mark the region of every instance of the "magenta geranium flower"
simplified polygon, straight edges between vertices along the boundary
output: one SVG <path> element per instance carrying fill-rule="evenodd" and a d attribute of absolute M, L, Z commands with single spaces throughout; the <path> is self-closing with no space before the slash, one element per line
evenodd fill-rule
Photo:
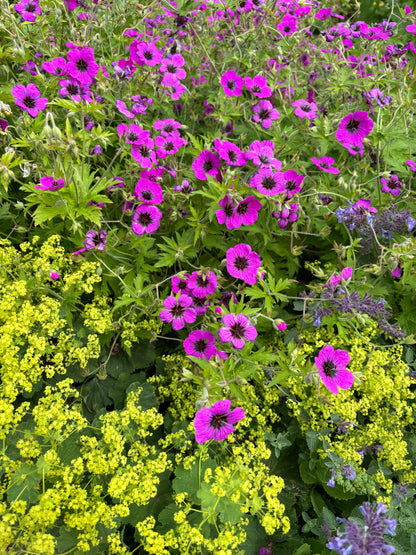
<path fill-rule="evenodd" d="M 261 168 L 258 173 L 254 175 L 250 181 L 250 186 L 254 187 L 262 194 L 269 196 L 277 195 L 285 190 L 285 185 L 284 174 L 281 172 L 274 172 L 269 169 Z"/>
<path fill-rule="evenodd" d="M 252 107 L 254 114 L 252 117 L 252 121 L 256 123 L 260 123 L 263 128 L 266 129 L 270 128 L 272 121 L 276 121 L 279 117 L 279 113 L 277 109 L 275 109 L 270 101 L 266 100 L 261 100 L 258 104 Z"/>
<path fill-rule="evenodd" d="M 128 126 L 125 124 L 119 124 L 117 127 L 118 136 L 120 137 L 125 136 L 128 143 L 135 145 L 135 144 L 140 145 L 142 140 L 149 138 L 150 134 L 148 130 L 143 130 L 141 126 L 137 124 L 131 124 Z"/>
<path fill-rule="evenodd" d="M 392 174 L 389 179 L 383 178 L 380 179 L 381 185 L 382 183 L 381 191 L 385 193 L 389 193 L 393 196 L 398 196 L 401 192 L 402 182 L 399 180 L 397 175 L 393 174 Z"/>
<path fill-rule="evenodd" d="M 160 204 L 163 200 L 163 191 L 161 187 L 158 183 L 152 181 L 146 178 L 140 178 L 135 188 L 135 195 L 145 204 L 154 204 L 152 205 Z"/>
<path fill-rule="evenodd" d="M 364 138 L 371 133 L 374 123 L 368 115 L 367 112 L 361 111 L 356 111 L 345 116 L 342 120 L 335 134 L 336 139 L 343 144 L 345 143 L 352 146 L 356 146 L 362 143 Z"/>
<path fill-rule="evenodd" d="M 155 143 L 158 148 L 156 152 L 159 157 L 163 159 L 170 155 L 174 154 L 183 146 L 187 144 L 187 141 L 180 136 L 179 132 L 175 131 L 170 135 L 161 135 L 155 138 Z"/>
<path fill-rule="evenodd" d="M 71 78 L 58 81 L 62 88 L 59 90 L 60 96 L 70 96 L 71 100 L 75 102 L 80 102 L 82 98 L 88 102 L 92 102 L 92 98 L 88 89 L 89 87 L 83 88 L 75 79 Z"/>
<path fill-rule="evenodd" d="M 346 367 L 350 360 L 349 352 L 339 349 L 335 350 L 332 346 L 328 345 L 323 347 L 319 353 L 318 357 L 315 357 L 315 363 L 323 383 L 333 394 L 338 394 L 338 388 L 343 389 L 348 389 L 353 385 L 354 379 L 353 375 Z"/>
<path fill-rule="evenodd" d="M 230 196 L 228 195 L 219 201 L 220 209 L 215 212 L 217 218 L 218 224 L 226 224 L 227 229 L 233 229 L 234 227 L 232 224 L 232 217 L 234 213 L 234 203 Z"/>
<path fill-rule="evenodd" d="M 104 250 L 106 247 L 106 243 L 108 232 L 106 231 L 100 231 L 98 232 L 92 229 L 86 233 L 86 238 L 83 244 L 86 250 L 95 249 L 100 250 Z"/>
<path fill-rule="evenodd" d="M 142 168 L 151 168 L 153 164 L 157 164 L 157 159 L 155 151 L 153 150 L 154 144 L 153 139 L 149 138 L 141 138 L 138 142 L 133 145 L 131 153 L 132 157 L 139 163 Z"/>
<path fill-rule="evenodd" d="M 61 57 L 57 57 L 50 61 L 45 61 L 42 66 L 43 70 L 53 75 L 58 76 L 64 75 L 66 73 L 66 69 L 67 61 Z"/>
<path fill-rule="evenodd" d="M 22 111 L 26 111 L 27 109 L 29 115 L 34 119 L 39 113 L 39 111 L 45 109 L 48 103 L 48 99 L 40 96 L 40 92 L 34 84 L 29 83 L 26 87 L 20 84 L 14 86 L 11 92 L 15 99 L 15 104 L 21 107 Z"/>
<path fill-rule="evenodd" d="M 244 85 L 244 79 L 237 74 L 234 70 L 227 70 L 223 75 L 221 79 L 221 85 L 223 86 L 224 92 L 228 97 L 236 96 L 237 97 L 241 96 L 242 92 L 242 89 Z"/>
<path fill-rule="evenodd" d="M 160 64 L 163 57 L 163 53 L 157 49 L 157 47 L 152 43 L 149 44 L 144 41 L 138 43 L 136 39 L 130 46 L 131 52 L 131 56 L 132 60 L 140 65 L 156 66 Z"/>
<path fill-rule="evenodd" d="M 296 17 L 289 15 L 285 15 L 282 20 L 277 26 L 277 30 L 283 35 L 290 35 L 297 31 L 297 21 Z"/>
<path fill-rule="evenodd" d="M 296 101 L 291 104 L 295 109 L 294 113 L 300 118 L 305 118 L 309 120 L 316 118 L 318 110 L 317 105 L 313 102 L 309 102 L 306 100 L 301 99 Z"/>
<path fill-rule="evenodd" d="M 416 163 L 414 161 L 408 160 L 407 159 L 406 163 L 411 170 L 411 171 L 416 172 Z"/>
<path fill-rule="evenodd" d="M 315 158 L 310 158 L 311 161 L 320 169 L 328 173 L 334 174 L 338 174 L 341 172 L 337 168 L 333 167 L 334 159 L 329 157 L 323 157 L 319 159 Z"/>
<path fill-rule="evenodd" d="M 187 286 L 187 281 L 190 276 L 186 273 L 183 278 L 181 278 L 177 276 L 173 276 L 171 280 L 171 282 L 172 292 L 175 294 L 180 293 L 181 295 L 184 294 L 188 294 L 189 290 Z"/>
<path fill-rule="evenodd" d="M 214 142 L 214 146 L 218 153 L 221 158 L 228 164 L 232 166 L 241 166 L 246 163 L 246 159 L 243 152 L 234 144 L 228 141 L 221 142 L 218 138 Z"/>
<path fill-rule="evenodd" d="M 186 72 L 183 68 L 185 61 L 181 54 L 175 54 L 170 57 L 172 58 L 163 59 L 159 68 L 160 72 L 166 75 L 171 75 L 175 77 L 179 80 L 186 78 Z"/>
<path fill-rule="evenodd" d="M 55 180 L 54 177 L 49 176 L 45 176 L 41 178 L 40 179 L 40 183 L 39 185 L 35 185 L 35 188 L 41 190 L 53 191 L 59 188 L 65 187 L 65 183 L 64 179 L 59 179 Z"/>
<path fill-rule="evenodd" d="M 170 119 L 158 120 L 154 122 L 153 126 L 155 130 L 160 130 L 161 135 L 170 135 L 182 127 L 181 123 L 178 122 L 171 118 Z"/>
<path fill-rule="evenodd" d="M 208 331 L 196 330 L 191 332 L 187 338 L 185 339 L 183 344 L 185 352 L 189 355 L 202 359 L 210 360 L 210 358 L 215 356 L 217 349 L 215 345 L 215 337 Z"/>
<path fill-rule="evenodd" d="M 219 336 L 221 341 L 226 342 L 231 342 L 236 349 L 241 349 L 244 347 L 245 341 L 254 341 L 257 336 L 257 332 L 255 326 L 249 325 L 249 321 L 247 317 L 241 314 L 237 315 L 233 314 L 227 314 L 222 319 L 222 323 L 226 326 L 219 329 Z"/>
<path fill-rule="evenodd" d="M 239 228 L 243 224 L 248 225 L 252 225 L 257 221 L 258 217 L 258 213 L 261 208 L 261 202 L 253 196 L 249 196 L 239 202 L 235 209 L 234 213 L 231 218 L 231 224 L 232 228 Z"/>
<path fill-rule="evenodd" d="M 194 171 L 197 178 L 201 180 L 207 180 L 207 175 L 211 175 L 213 177 L 217 177 L 218 173 L 218 168 L 220 167 L 221 163 L 220 159 L 217 154 L 213 153 L 209 150 L 203 150 L 200 154 L 194 161 L 192 164 L 192 168 Z"/>
<path fill-rule="evenodd" d="M 94 50 L 88 46 L 83 48 L 75 48 L 70 50 L 67 55 L 68 61 L 66 69 L 67 74 L 74 79 L 75 79 L 82 85 L 90 85 L 92 82 L 94 77 L 98 74 L 99 66 L 95 61 L 94 56 Z"/>
<path fill-rule="evenodd" d="M 205 271 L 194 271 L 191 275 L 187 282 L 187 286 L 194 297 L 202 298 L 214 292 L 217 286 L 217 279 L 215 274 L 211 271 L 203 270 Z"/>
<path fill-rule="evenodd" d="M 305 176 L 302 175 L 293 170 L 289 170 L 284 173 L 285 187 L 285 191 L 288 198 L 291 199 L 293 195 L 301 191 L 302 187 L 302 183 Z"/>
<path fill-rule="evenodd" d="M 156 206 L 143 204 L 137 207 L 132 219 L 132 228 L 135 233 L 141 235 L 145 233 L 151 233 L 157 230 L 160 224 L 160 220 L 162 216 L 161 212 Z"/>
<path fill-rule="evenodd" d="M 245 417 L 245 413 L 243 409 L 238 407 L 230 411 L 231 404 L 230 400 L 216 401 L 211 408 L 204 408 L 197 412 L 194 420 L 195 434 L 195 439 L 197 443 L 203 443 L 212 439 L 216 441 L 224 441 L 228 435 L 234 432 L 233 424 L 235 424 L 240 420 Z"/>
<path fill-rule="evenodd" d="M 271 88 L 267 86 L 267 78 L 260 75 L 256 75 L 253 79 L 247 76 L 244 78 L 246 88 L 252 92 L 255 97 L 262 98 L 269 98 L 272 92 Z"/>
<path fill-rule="evenodd" d="M 33 22 L 36 20 L 36 16 L 41 14 L 41 11 L 38 0 L 23 0 L 14 6 L 15 11 L 21 15 L 22 15 L 22 20 Z"/>
<path fill-rule="evenodd" d="M 159 315 L 161 320 L 168 323 L 172 323 L 172 328 L 175 330 L 179 330 L 183 328 L 186 323 L 193 323 L 196 319 L 196 313 L 195 309 L 191 307 L 192 303 L 192 298 L 187 295 L 182 295 L 177 299 L 171 295 L 164 300 L 164 305 L 165 309 L 162 309 Z"/>
<path fill-rule="evenodd" d="M 280 210 L 275 211 L 271 214 L 278 220 L 278 224 L 281 229 L 285 229 L 288 225 L 290 223 L 297 221 L 298 217 L 297 210 L 298 212 L 299 206 L 297 203 L 293 203 L 288 206 L 287 205 L 283 205 Z M 280 205 L 277 201 L 275 205 Z"/>
<path fill-rule="evenodd" d="M 197 297 L 190 293 L 193 303 L 193 307 L 195 310 L 197 315 L 204 315 L 207 311 L 207 310 L 210 305 L 210 303 L 207 297 Z"/>
<path fill-rule="evenodd" d="M 227 270 L 232 277 L 241 279 L 252 286 L 257 280 L 257 275 L 258 269 L 261 265 L 260 256 L 251 249 L 250 245 L 242 243 L 228 250 L 226 254 Z"/>

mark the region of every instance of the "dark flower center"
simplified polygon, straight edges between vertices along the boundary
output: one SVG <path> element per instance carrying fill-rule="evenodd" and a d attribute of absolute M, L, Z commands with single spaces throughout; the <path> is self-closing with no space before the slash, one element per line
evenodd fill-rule
<path fill-rule="evenodd" d="M 198 339 L 194 344 L 194 350 L 200 353 L 204 353 L 204 352 L 206 349 L 207 345 L 204 339 Z"/>
<path fill-rule="evenodd" d="M 36 8 L 36 5 L 32 4 L 28 5 L 27 5 L 25 9 L 27 11 L 25 12 L 31 13 L 35 12 Z"/>
<path fill-rule="evenodd" d="M 263 120 L 263 119 L 267 119 L 269 116 L 270 110 L 264 108 L 260 110 L 258 114 L 259 118 Z"/>
<path fill-rule="evenodd" d="M 185 307 L 182 306 L 178 304 L 176 306 L 171 309 L 171 313 L 174 318 L 178 318 L 182 316 L 185 311 Z"/>
<path fill-rule="evenodd" d="M 236 270 L 242 271 L 249 267 L 248 259 L 245 257 L 237 256 L 234 262 L 234 266 L 238 269 Z"/>
<path fill-rule="evenodd" d="M 311 109 L 310 105 L 306 104 L 305 104 L 301 106 L 301 109 L 305 112 L 310 112 L 311 110 Z"/>
<path fill-rule="evenodd" d="M 28 109 L 32 109 L 35 108 L 36 103 L 34 98 L 30 97 L 31 96 L 26 96 L 23 101 L 25 105 Z"/>
<path fill-rule="evenodd" d="M 284 32 L 288 32 L 287 33 L 291 31 L 291 27 L 287 26 L 286 26 L 283 28 Z"/>
<path fill-rule="evenodd" d="M 142 191 L 142 198 L 146 200 L 151 200 L 153 197 L 153 195 L 151 191 L 149 190 L 145 190 L 147 191 Z"/>
<path fill-rule="evenodd" d="M 193 305 L 196 307 L 204 307 L 206 303 L 206 299 L 205 297 L 199 298 L 201 297 L 196 297 L 192 296 L 193 301 Z"/>
<path fill-rule="evenodd" d="M 237 155 L 234 151 L 230 150 L 228 152 L 228 156 L 230 161 L 235 162 L 237 159 Z"/>
<path fill-rule="evenodd" d="M 224 210 L 226 217 L 232 217 L 232 216 L 234 212 L 234 208 L 232 204 L 230 203 L 228 203 L 224 208 Z"/>
<path fill-rule="evenodd" d="M 233 90 L 236 88 L 236 84 L 235 81 L 231 81 L 231 80 L 227 82 L 227 88 L 231 90 Z"/>
<path fill-rule="evenodd" d="M 67 87 L 68 94 L 70 95 L 74 95 L 78 94 L 78 87 L 76 84 L 70 83 Z"/>
<path fill-rule="evenodd" d="M 241 202 L 237 207 L 237 209 L 236 210 L 239 215 L 244 215 L 248 210 L 248 202 Z"/>
<path fill-rule="evenodd" d="M 139 214 L 138 219 L 139 224 L 143 226 L 144 227 L 146 227 L 152 223 L 152 218 L 150 214 L 146 212 Z"/>
<path fill-rule="evenodd" d="M 174 128 L 172 124 L 167 124 L 163 129 L 164 131 L 168 133 L 172 133 L 174 130 Z"/>
<path fill-rule="evenodd" d="M 230 330 L 233 336 L 233 338 L 237 339 L 244 338 L 245 327 L 242 324 L 238 323 L 234 323 L 230 328 Z"/>
<path fill-rule="evenodd" d="M 143 55 L 146 60 L 152 60 L 153 56 L 152 52 L 149 51 L 145 51 Z"/>
<path fill-rule="evenodd" d="M 203 171 L 207 173 L 208 172 L 213 169 L 213 163 L 209 160 L 205 160 L 203 164 Z"/>
<path fill-rule="evenodd" d="M 346 126 L 346 128 L 349 132 L 353 132 L 357 131 L 360 125 L 360 122 L 354 119 L 351 119 Z"/>
<path fill-rule="evenodd" d="M 178 289 L 182 290 L 186 289 L 187 285 L 186 281 L 180 280 L 177 284 Z"/>
<path fill-rule="evenodd" d="M 223 427 L 227 422 L 226 416 L 225 414 L 219 415 L 216 414 L 211 416 L 210 426 L 214 428 L 215 429 L 219 429 Z"/>
<path fill-rule="evenodd" d="M 130 141 L 135 142 L 133 141 L 137 141 L 138 137 L 138 135 L 134 132 L 130 132 L 127 135 L 127 137 Z"/>
<path fill-rule="evenodd" d="M 59 66 L 57 67 L 55 67 L 55 73 L 58 74 L 62 73 L 63 69 L 64 68 L 60 68 Z"/>
<path fill-rule="evenodd" d="M 262 186 L 266 189 L 271 190 L 276 186 L 275 179 L 274 181 L 273 177 L 268 176 L 268 177 L 263 178 L 262 182 Z"/>
<path fill-rule="evenodd" d="M 330 168 L 330 165 L 328 163 L 324 162 L 320 162 L 320 164 L 321 168 L 325 168 L 326 169 Z"/>
<path fill-rule="evenodd" d="M 254 85 L 251 90 L 256 93 L 261 92 L 262 89 L 257 85 Z"/>
<path fill-rule="evenodd" d="M 262 153 L 259 157 L 260 162 L 263 164 L 268 164 L 270 160 L 271 159 L 267 156 L 263 154 Z"/>
<path fill-rule="evenodd" d="M 286 182 L 286 188 L 289 192 L 290 191 L 296 188 L 296 185 L 295 181 L 291 180 Z"/>
<path fill-rule="evenodd" d="M 169 151 L 174 149 L 174 146 L 172 142 L 168 142 L 166 143 L 165 144 L 165 150 Z"/>
<path fill-rule="evenodd" d="M 79 59 L 75 64 L 77 68 L 80 72 L 86 72 L 88 69 L 88 62 L 83 59 Z"/>
<path fill-rule="evenodd" d="M 206 287 L 207 283 L 207 279 L 205 275 L 199 275 L 196 280 L 196 283 L 198 287 Z"/>
<path fill-rule="evenodd" d="M 145 158 L 150 156 L 150 149 L 144 145 L 142 145 L 139 149 L 139 151 L 143 158 L 144 156 Z"/>
<path fill-rule="evenodd" d="M 167 70 L 168 72 L 173 74 L 176 73 L 177 69 L 173 64 L 169 64 L 167 67 Z"/>
<path fill-rule="evenodd" d="M 332 378 L 336 376 L 337 372 L 337 368 L 335 364 L 331 361 L 329 360 L 324 362 L 322 366 L 324 372 L 326 376 Z"/>

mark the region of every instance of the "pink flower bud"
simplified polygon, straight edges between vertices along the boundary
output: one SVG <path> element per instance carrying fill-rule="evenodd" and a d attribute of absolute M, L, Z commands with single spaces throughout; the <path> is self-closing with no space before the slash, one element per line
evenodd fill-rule
<path fill-rule="evenodd" d="M 56 271 L 52 271 L 50 274 L 50 279 L 55 280 L 59 279 L 59 273 Z"/>
<path fill-rule="evenodd" d="M 278 320 L 276 321 L 275 322 L 276 328 L 280 331 L 284 331 L 288 328 L 287 327 L 286 323 L 282 320 Z"/>

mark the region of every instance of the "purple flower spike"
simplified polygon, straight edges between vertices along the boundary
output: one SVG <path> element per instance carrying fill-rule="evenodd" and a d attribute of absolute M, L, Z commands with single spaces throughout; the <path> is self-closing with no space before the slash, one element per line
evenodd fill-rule
<path fill-rule="evenodd" d="M 191 307 L 192 303 L 192 298 L 187 295 L 182 295 L 177 299 L 171 295 L 164 300 L 164 305 L 165 309 L 161 310 L 159 315 L 161 320 L 165 322 L 172 323 L 172 328 L 175 330 L 181 330 L 185 325 L 185 323 L 193 323 L 196 319 L 196 313 L 195 309 Z"/>
<path fill-rule="evenodd" d="M 219 334 L 220 340 L 224 342 L 231 342 L 236 349 L 241 349 L 244 347 L 245 341 L 254 341 L 257 336 L 257 332 L 255 326 L 249 325 L 249 321 L 247 317 L 241 314 L 236 316 L 235 314 L 227 314 L 222 318 L 222 322 L 227 327 L 219 328 Z"/>
<path fill-rule="evenodd" d="M 29 115 L 34 118 L 38 115 L 40 110 L 42 110 L 46 108 L 48 102 L 47 98 L 40 97 L 40 92 L 37 87 L 33 84 L 29 83 L 26 87 L 20 84 L 14 86 L 11 92 L 15 99 L 15 104 L 21 107 L 23 111 L 27 110 Z"/>
<path fill-rule="evenodd" d="M 214 402 L 211 408 L 204 408 L 197 412 L 194 422 L 195 432 L 195 439 L 197 443 L 203 443 L 212 439 L 216 441 L 222 441 L 226 439 L 228 435 L 234 432 L 233 424 L 235 424 L 240 420 L 245 417 L 245 413 L 243 409 L 238 407 L 234 409 L 230 412 L 231 402 L 228 400 Z"/>
<path fill-rule="evenodd" d="M 233 277 L 241 279 L 246 283 L 252 285 L 257 282 L 257 275 L 258 269 L 261 265 L 260 257 L 256 252 L 252 251 L 250 245 L 242 243 L 232 248 L 228 249 L 226 256 L 228 273 Z"/>
<path fill-rule="evenodd" d="M 216 355 L 217 349 L 215 345 L 215 337 L 209 331 L 195 330 L 190 333 L 188 337 L 184 341 L 183 346 L 185 351 L 188 355 L 203 359 L 209 360 Z"/>
<path fill-rule="evenodd" d="M 371 133 L 374 123 L 368 116 L 367 112 L 361 111 L 357 111 L 347 115 L 347 116 L 343 118 L 335 134 L 336 139 L 342 144 L 347 144 L 352 146 L 356 146 L 362 143 L 364 138 Z"/>
<path fill-rule="evenodd" d="M 338 388 L 343 389 L 348 389 L 353 385 L 354 377 L 352 373 L 345 368 L 350 360 L 349 352 L 339 349 L 335 351 L 332 346 L 328 345 L 323 347 L 319 353 L 318 357 L 315 357 L 315 363 L 317 367 L 323 383 L 332 393 L 337 394 L 339 393 Z"/>

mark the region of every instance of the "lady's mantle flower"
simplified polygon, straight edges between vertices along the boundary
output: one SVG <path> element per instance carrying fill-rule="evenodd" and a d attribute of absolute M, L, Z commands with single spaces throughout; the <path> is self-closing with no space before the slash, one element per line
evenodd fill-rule
<path fill-rule="evenodd" d="M 336 139 L 343 144 L 347 144 L 352 146 L 356 146 L 362 143 L 364 138 L 371 133 L 374 123 L 368 116 L 367 112 L 361 111 L 357 111 L 347 115 L 347 116 L 343 118 L 335 134 Z"/>
<path fill-rule="evenodd" d="M 184 341 L 183 346 L 185 351 L 188 355 L 196 357 L 202 359 L 210 360 L 210 358 L 216 355 L 217 349 L 215 345 L 215 337 L 209 331 L 195 330 L 190 333 L 188 337 Z"/>
<path fill-rule="evenodd" d="M 15 104 L 21 107 L 23 111 L 27 110 L 29 115 L 34 118 L 38 115 L 40 110 L 42 110 L 46 108 L 48 102 L 47 98 L 40 97 L 40 92 L 37 87 L 33 84 L 29 83 L 26 87 L 20 84 L 14 86 L 11 92 L 15 99 Z"/>
<path fill-rule="evenodd" d="M 358 524 L 348 519 L 338 519 L 343 523 L 345 528 L 343 532 L 338 531 L 337 536 L 328 535 L 330 540 L 326 547 L 335 551 L 340 555 L 389 555 L 395 551 L 394 547 L 388 544 L 383 536 L 387 533 L 391 536 L 395 533 L 396 527 L 396 520 L 386 518 L 380 515 L 387 513 L 387 507 L 382 503 L 378 503 L 375 508 L 368 502 L 364 502 L 360 509 L 365 521 L 365 525 Z"/>
<path fill-rule="evenodd" d="M 164 305 L 165 309 L 161 310 L 159 315 L 161 320 L 168 323 L 172 322 L 172 328 L 175 330 L 181 330 L 185 325 L 185 323 L 193 323 L 196 318 L 196 313 L 195 309 L 191 307 L 192 303 L 192 298 L 187 295 L 182 295 L 177 299 L 171 295 L 164 300 Z"/>
<path fill-rule="evenodd" d="M 252 286 L 257 280 L 257 275 L 258 269 L 261 265 L 260 257 L 256 252 L 252 251 L 250 245 L 242 243 L 228 250 L 226 254 L 227 266 L 227 270 L 231 276 L 241 279 Z"/>
<path fill-rule="evenodd" d="M 230 412 L 231 401 L 227 400 L 215 402 L 211 408 L 204 408 L 197 412 L 194 422 L 195 432 L 195 439 L 197 443 L 202 443 L 210 440 L 221 441 L 225 440 L 228 435 L 234 432 L 233 424 L 235 424 L 240 420 L 245 417 L 244 409 L 237 407 Z"/>
<path fill-rule="evenodd" d="M 231 342 L 236 349 L 243 349 L 246 340 L 251 341 L 255 340 L 257 336 L 257 332 L 255 326 L 249 325 L 249 321 L 247 317 L 241 314 L 237 315 L 233 314 L 227 314 L 222 319 L 222 323 L 227 327 L 219 328 L 219 336 L 222 342 Z"/>
<path fill-rule="evenodd" d="M 344 367 L 351 361 L 348 352 L 340 349 L 334 350 L 333 346 L 328 345 L 323 347 L 319 353 L 318 357 L 315 357 L 315 363 L 317 367 L 323 383 L 333 394 L 338 394 L 338 388 L 343 389 L 349 389 L 352 385 L 354 381 L 354 375 Z"/>

